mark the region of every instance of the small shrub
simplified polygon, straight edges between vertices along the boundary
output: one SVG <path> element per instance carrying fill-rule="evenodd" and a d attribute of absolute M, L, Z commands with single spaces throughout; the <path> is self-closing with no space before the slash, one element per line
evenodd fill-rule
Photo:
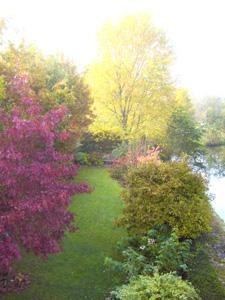
<path fill-rule="evenodd" d="M 149 229 L 156 225 L 167 224 L 172 228 L 176 228 L 176 231 L 179 237 L 191 238 L 195 238 L 206 232 L 210 231 L 210 225 L 212 214 L 212 209 L 206 194 L 207 190 L 205 181 L 201 175 L 192 171 L 185 161 L 181 162 L 172 161 L 170 162 L 162 162 L 158 164 L 149 162 L 130 169 L 126 178 L 126 189 L 122 195 L 125 205 L 122 218 L 118 221 L 118 225 L 125 226 L 130 233 L 134 235 L 145 235 Z"/>
<path fill-rule="evenodd" d="M 142 274 L 147 275 L 148 275 L 152 274 L 154 270 L 152 262 L 148 260 L 148 258 L 138 251 L 134 249 L 131 247 L 127 247 L 126 249 L 122 251 L 123 261 L 121 262 L 113 260 L 112 258 L 106 257 L 105 261 L 105 265 L 115 272 L 125 274 L 127 279 L 133 278 L 138 276 Z"/>
<path fill-rule="evenodd" d="M 187 277 L 188 265 L 191 260 L 192 255 L 190 250 L 191 242 L 190 240 L 179 241 L 178 237 L 174 231 L 169 232 L 166 226 L 159 226 L 161 227 L 149 231 L 147 235 L 139 239 L 130 239 L 128 244 L 122 252 L 123 260 L 122 262 L 112 260 L 110 257 L 106 259 L 105 263 L 115 271 L 124 273 L 128 279 L 141 275 L 151 275 L 155 268 L 161 272 L 165 273 L 173 271 L 184 277 Z"/>
<path fill-rule="evenodd" d="M 141 276 L 137 278 L 132 280 L 126 285 L 124 285 L 116 291 L 112 293 L 114 299 L 127 300 L 154 300 L 158 299 L 165 300 L 196 300 L 200 299 L 200 298 L 192 285 L 188 282 L 184 281 L 179 277 L 171 273 L 161 274 L 161 275 L 156 271 L 152 277 L 148 276 Z"/>
<path fill-rule="evenodd" d="M 121 143 L 121 139 L 118 135 L 113 133 L 109 131 L 101 131 L 103 132 L 95 133 L 96 134 L 89 132 L 85 133 L 82 138 L 81 140 L 81 144 L 78 151 L 87 153 L 96 152 L 103 154 L 111 153 L 114 148 L 118 146 L 117 145 Z"/>
<path fill-rule="evenodd" d="M 89 155 L 87 153 L 81 152 L 77 152 L 75 155 L 75 161 L 80 164 L 83 165 L 88 165 L 89 163 Z"/>
<path fill-rule="evenodd" d="M 116 179 L 123 185 L 125 185 L 125 178 L 128 172 L 129 168 L 139 166 L 137 165 L 144 164 L 150 161 L 154 161 L 157 165 L 160 161 L 159 157 L 160 151 L 159 147 L 154 148 L 153 146 L 153 148 L 144 153 L 141 150 L 137 149 L 134 151 L 130 149 L 126 154 L 125 156 L 122 156 L 114 160 L 110 171 L 112 177 Z"/>
<path fill-rule="evenodd" d="M 91 152 L 93 153 L 90 153 L 88 157 L 88 161 L 89 165 L 100 166 L 104 165 L 103 164 L 102 154 L 101 156 L 101 154 L 96 152 Z"/>
<path fill-rule="evenodd" d="M 110 169 L 110 173 L 111 177 L 119 181 L 121 183 L 119 184 L 125 185 L 125 177 L 127 174 L 128 170 L 128 166 L 126 164 L 115 162 L 117 163 L 113 163 Z"/>
<path fill-rule="evenodd" d="M 145 242 L 147 250 L 151 253 L 153 247 L 156 248 L 156 253 L 155 264 L 161 272 L 165 272 L 176 271 L 180 275 L 185 275 L 188 269 L 188 264 L 192 255 L 190 249 L 191 244 L 191 240 L 179 241 L 177 234 L 173 230 L 170 235 L 165 238 L 165 237 L 160 236 L 156 230 L 151 230 L 149 233 L 148 238 Z M 154 236 L 155 234 L 155 238 L 153 238 Z"/>
<path fill-rule="evenodd" d="M 114 159 L 118 159 L 127 155 L 128 149 L 128 145 L 127 143 L 123 141 L 121 144 L 117 145 L 117 147 L 113 149 L 112 154 L 112 156 Z"/>

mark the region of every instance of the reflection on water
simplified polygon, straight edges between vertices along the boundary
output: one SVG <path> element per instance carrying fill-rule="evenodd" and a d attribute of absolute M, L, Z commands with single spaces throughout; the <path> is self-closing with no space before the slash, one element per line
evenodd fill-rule
<path fill-rule="evenodd" d="M 218 214 L 224 221 L 225 219 L 225 146 L 221 147 L 218 147 L 208 148 L 205 157 L 205 165 L 209 180 L 209 190 L 212 195 L 213 193 L 214 198 L 212 202 L 212 204 L 215 210 Z"/>
<path fill-rule="evenodd" d="M 213 175 L 217 177 L 225 177 L 225 146 L 221 146 L 219 147 L 215 147 L 207 148 L 205 157 L 206 159 L 206 167 L 210 175 Z"/>
<path fill-rule="evenodd" d="M 210 186 L 209 184 L 210 191 L 214 196 L 214 198 L 212 202 L 212 204 L 215 210 L 221 218 L 225 221 L 225 197 L 224 193 L 225 189 L 225 177 L 220 177 L 220 178 L 213 176 L 210 179 Z"/>

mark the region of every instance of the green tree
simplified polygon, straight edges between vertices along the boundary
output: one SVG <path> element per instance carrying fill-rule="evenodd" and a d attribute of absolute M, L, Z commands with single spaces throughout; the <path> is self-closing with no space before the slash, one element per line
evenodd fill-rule
<path fill-rule="evenodd" d="M 225 101 L 223 98 L 209 97 L 211 98 L 206 98 L 199 102 L 195 104 L 196 113 L 198 120 L 202 125 L 203 129 L 204 129 L 203 134 L 202 143 L 210 146 L 217 145 L 221 145 L 225 143 Z"/>
<path fill-rule="evenodd" d="M 195 119 L 194 112 L 189 111 L 180 107 L 178 107 L 172 114 L 168 122 L 167 133 L 166 137 L 167 141 L 166 144 L 167 150 L 171 156 L 174 154 L 179 156 L 183 153 L 190 155 L 195 155 L 199 150 L 200 152 L 201 145 L 200 141 L 201 137 L 201 130 Z"/>
<path fill-rule="evenodd" d="M 89 90 L 82 77 L 76 70 L 75 64 L 67 60 L 61 55 L 49 56 L 45 56 L 33 46 L 27 46 L 22 42 L 18 47 L 12 44 L 5 50 L 0 53 L 0 74 L 9 84 L 17 75 L 26 76 L 28 79 L 32 97 L 41 102 L 46 110 L 57 107 L 62 104 L 68 107 L 69 111 L 66 121 L 64 125 L 72 134 L 72 146 L 75 142 L 87 128 L 91 121 L 92 117 L 91 108 L 92 101 L 89 92 Z M 5 96 L 3 100 L 2 105 L 6 107 L 10 105 L 10 103 L 18 101 L 21 95 L 17 95 L 15 89 L 6 88 L 5 92 Z"/>
<path fill-rule="evenodd" d="M 187 154 L 194 157 L 198 155 L 201 150 L 201 145 L 202 129 L 196 118 L 196 114 L 192 103 L 187 91 L 184 89 L 177 89 L 175 95 L 175 102 L 170 116 L 167 121 L 167 128 L 164 137 L 158 142 L 162 149 L 162 155 L 167 158 L 169 158 L 173 155 L 180 156 L 183 154 Z"/>

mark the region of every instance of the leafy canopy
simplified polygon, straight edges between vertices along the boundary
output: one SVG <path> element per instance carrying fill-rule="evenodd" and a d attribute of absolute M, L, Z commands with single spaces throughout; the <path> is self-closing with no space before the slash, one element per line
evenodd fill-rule
<path fill-rule="evenodd" d="M 171 50 L 163 32 L 153 26 L 150 16 L 144 15 L 127 16 L 116 24 L 108 23 L 103 27 L 99 34 L 99 55 L 97 60 L 89 68 L 87 74 L 87 82 L 89 83 L 94 100 L 93 110 L 97 117 L 92 127 L 94 133 L 106 128 L 119 133 L 123 137 L 132 138 L 143 135 L 154 136 L 160 135 L 165 129 L 167 119 L 170 112 L 173 101 L 174 88 L 171 82 L 169 67 L 172 60 Z"/>
<path fill-rule="evenodd" d="M 70 133 L 71 145 L 67 146 L 74 149 L 74 145 L 80 137 L 87 129 L 88 125 L 91 123 L 92 115 L 90 107 L 92 102 L 87 85 L 84 82 L 82 76 L 78 73 L 74 64 L 66 59 L 61 55 L 51 56 L 45 56 L 33 46 L 28 46 L 22 43 L 18 46 L 11 44 L 3 51 L 0 54 L 0 73 L 5 82 L 5 93 L 1 104 L 10 110 L 13 104 L 19 104 L 21 91 L 17 87 L 7 84 L 15 81 L 16 76 L 25 78 L 30 89 L 29 94 L 31 97 L 41 102 L 44 110 L 46 111 L 57 108 L 61 105 L 65 105 L 68 109 L 67 115 L 64 119 L 63 125 Z M 1 86 L 0 89 L 1 94 Z"/>
<path fill-rule="evenodd" d="M 186 240 L 180 241 L 177 235 L 174 231 L 168 230 L 167 226 L 156 226 L 155 228 L 150 230 L 146 235 L 140 238 L 129 238 L 127 243 L 122 249 L 122 261 L 116 261 L 110 258 L 106 258 L 105 264 L 114 270 L 124 273 L 128 279 L 142 275 L 152 275 L 152 274 L 156 268 L 160 273 L 175 272 L 179 275 L 186 275 L 188 270 L 189 265 L 192 256 L 190 250 L 191 244 L 191 240 Z"/>

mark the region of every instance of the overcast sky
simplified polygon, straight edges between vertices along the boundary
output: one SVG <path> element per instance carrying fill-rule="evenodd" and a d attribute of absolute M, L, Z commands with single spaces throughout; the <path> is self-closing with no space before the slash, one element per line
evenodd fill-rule
<path fill-rule="evenodd" d="M 96 55 L 96 33 L 104 22 L 109 18 L 118 20 L 121 16 L 137 12 L 147 12 L 153 17 L 154 23 L 165 31 L 171 42 L 176 58 L 174 69 L 174 75 L 179 85 L 188 89 L 194 97 L 217 96 L 225 97 L 224 73 L 225 69 L 225 0 L 80 0 L 0 0 L 0 16 L 8 18 L 13 26 L 18 29 L 17 37 L 23 36 L 30 42 L 36 43 L 41 50 L 48 54 L 60 51 L 72 59 L 80 67 L 85 67 Z"/>

